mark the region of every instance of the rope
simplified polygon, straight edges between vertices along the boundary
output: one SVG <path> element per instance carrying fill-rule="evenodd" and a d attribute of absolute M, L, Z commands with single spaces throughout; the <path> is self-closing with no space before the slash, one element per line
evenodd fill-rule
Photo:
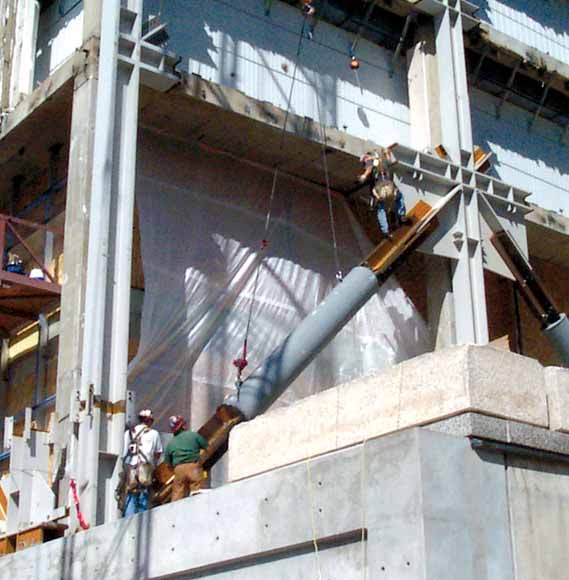
<path fill-rule="evenodd" d="M 362 574 L 362 580 L 366 580 L 367 574 L 367 561 L 366 538 L 367 515 L 366 506 L 367 467 L 366 454 L 366 447 L 367 439 L 364 439 L 362 446 L 361 484 L 362 519 L 361 526 L 361 552 Z"/>
<path fill-rule="evenodd" d="M 306 462 L 307 471 L 308 487 L 308 491 L 310 507 L 311 524 L 313 539 L 313 543 L 315 555 L 318 577 L 319 580 L 322 580 L 322 574 L 318 544 L 317 537 L 317 532 L 314 511 L 313 483 L 312 481 L 310 465 L 310 458 Z"/>
<path fill-rule="evenodd" d="M 321 113 L 320 100 L 317 92 L 316 97 L 317 109 L 322 135 L 322 143 L 323 165 L 324 169 L 326 186 L 329 215 L 332 235 L 333 248 L 336 271 L 336 277 L 338 281 L 342 281 L 343 277 L 339 259 L 337 239 L 334 215 L 332 198 L 329 175 L 327 156 L 327 136 Z"/>
<path fill-rule="evenodd" d="M 283 125 L 281 129 L 281 136 L 279 146 L 279 152 L 282 151 L 284 143 L 284 138 L 289 117 L 294 87 L 296 79 L 302 46 L 306 24 L 306 15 L 304 15 L 302 23 L 297 48 L 295 55 L 295 66 L 293 72 L 291 85 L 287 101 L 287 105 Z"/>

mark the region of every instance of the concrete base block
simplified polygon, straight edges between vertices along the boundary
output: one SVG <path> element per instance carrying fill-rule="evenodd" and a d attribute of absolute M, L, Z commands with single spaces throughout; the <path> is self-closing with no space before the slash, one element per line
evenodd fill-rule
<path fill-rule="evenodd" d="M 547 391 L 550 426 L 551 430 L 569 433 L 569 372 L 567 369 L 558 367 L 549 367 L 545 369 L 545 378 Z"/>
<path fill-rule="evenodd" d="M 501 418 L 547 429 L 549 425 L 546 383 L 544 370 L 536 360 L 489 347 L 465 345 L 417 357 L 376 375 L 344 384 L 303 400 L 287 408 L 268 413 L 235 429 L 230 437 L 229 479 L 236 480 L 409 427 L 421 425 L 470 412 Z M 559 368 L 562 379 L 554 375 L 560 381 L 569 381 L 569 372 Z"/>

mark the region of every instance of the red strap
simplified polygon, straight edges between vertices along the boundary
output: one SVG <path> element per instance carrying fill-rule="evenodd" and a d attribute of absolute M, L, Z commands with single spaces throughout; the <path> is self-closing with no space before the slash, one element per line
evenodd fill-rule
<path fill-rule="evenodd" d="M 70 485 L 77 514 L 77 518 L 82 529 L 85 530 L 89 529 L 89 525 L 85 521 L 80 508 L 79 499 L 77 491 L 76 483 L 74 479 L 70 479 Z"/>
<path fill-rule="evenodd" d="M 237 380 L 241 383 L 241 376 L 242 372 L 248 364 L 247 357 L 247 337 L 243 344 L 243 348 L 242 357 L 233 360 L 233 364 L 237 369 Z"/>

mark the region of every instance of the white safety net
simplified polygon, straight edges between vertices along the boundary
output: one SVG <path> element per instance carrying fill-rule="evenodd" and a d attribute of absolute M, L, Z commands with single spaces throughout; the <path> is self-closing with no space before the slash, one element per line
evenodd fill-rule
<path fill-rule="evenodd" d="M 163 152 L 167 144 L 144 140 L 139 165 L 137 192 L 145 282 L 145 291 L 139 351 L 129 368 L 129 385 L 136 393 L 137 407 L 152 406 L 162 428 L 166 417 L 175 412 L 189 417 L 193 428 L 198 427 L 232 389 L 237 371 L 231 361 L 241 355 L 252 300 L 253 308 L 248 344 L 248 364 L 244 378 L 321 302 L 337 283 L 326 192 L 296 179 L 280 176 L 274 197 L 268 250 L 260 251 L 273 177 L 271 172 L 197 149 Z M 428 332 L 411 302 L 393 278 L 382 288 L 289 388 L 277 404 L 287 404 L 340 383 L 369 374 L 429 349 Z M 342 198 L 334 195 L 333 204 L 341 265 L 346 273 L 365 256 L 371 248 Z M 258 287 L 254 292 L 256 272 L 259 265 Z"/>

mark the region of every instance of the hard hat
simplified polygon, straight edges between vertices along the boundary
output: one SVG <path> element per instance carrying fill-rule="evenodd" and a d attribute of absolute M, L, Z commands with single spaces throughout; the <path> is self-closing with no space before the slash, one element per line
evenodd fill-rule
<path fill-rule="evenodd" d="M 140 420 L 154 420 L 152 410 L 147 408 L 148 409 L 143 409 L 139 411 L 138 416 Z"/>
<path fill-rule="evenodd" d="M 170 429 L 174 434 L 176 433 L 185 426 L 185 420 L 182 416 L 176 415 L 169 417 L 169 425 Z"/>

